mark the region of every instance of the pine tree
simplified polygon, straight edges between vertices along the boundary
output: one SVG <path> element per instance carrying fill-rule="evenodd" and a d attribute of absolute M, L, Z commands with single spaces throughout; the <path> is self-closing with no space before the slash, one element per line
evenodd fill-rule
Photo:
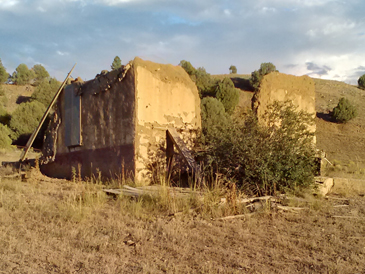
<path fill-rule="evenodd" d="M 111 69 L 114 70 L 118 69 L 122 66 L 121 59 L 120 60 L 119 56 L 116 56 L 113 61 L 112 66 L 111 64 Z"/>

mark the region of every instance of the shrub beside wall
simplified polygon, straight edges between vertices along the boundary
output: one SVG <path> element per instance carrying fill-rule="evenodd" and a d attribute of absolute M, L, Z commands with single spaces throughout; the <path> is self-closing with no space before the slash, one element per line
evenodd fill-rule
<path fill-rule="evenodd" d="M 210 128 L 202 139 L 199 156 L 205 159 L 205 171 L 208 178 L 214 167 L 214 174 L 220 174 L 230 181 L 234 182 L 249 195 L 269 195 L 298 187 L 309 187 L 313 182 L 315 166 L 315 148 L 313 142 L 313 133 L 308 130 L 308 126 L 314 123 L 313 117 L 309 114 L 302 111 L 298 111 L 290 102 L 284 103 L 275 103 L 269 107 L 267 112 L 263 117 L 267 124 L 261 126 L 253 114 L 242 116 L 226 117 L 227 123 L 211 123 Z"/>

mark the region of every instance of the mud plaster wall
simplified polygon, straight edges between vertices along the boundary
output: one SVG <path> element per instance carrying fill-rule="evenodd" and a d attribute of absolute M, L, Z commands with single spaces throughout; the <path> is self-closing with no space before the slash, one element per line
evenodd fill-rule
<path fill-rule="evenodd" d="M 298 110 L 303 110 L 314 115 L 316 114 L 315 107 L 315 88 L 314 81 L 310 77 L 306 76 L 296 77 L 298 76 L 289 75 L 276 72 L 265 75 L 261 83 L 259 91 L 254 96 L 253 108 L 257 111 L 257 115 L 259 119 L 263 115 L 267 108 L 267 106 L 271 104 L 275 101 L 285 101 L 289 100 L 293 102 L 294 105 L 298 107 Z M 314 124 L 310 129 L 315 132 L 316 128 Z"/>
<path fill-rule="evenodd" d="M 166 129 L 170 126 L 174 127 L 179 131 L 182 138 L 187 143 L 192 136 L 191 131 L 201 127 L 200 104 L 200 100 L 196 86 L 182 68 L 170 65 L 157 64 L 136 58 L 134 61 L 134 66 L 136 86 L 136 148 L 135 159 L 136 175 L 139 180 L 143 180 L 147 174 L 146 165 L 154 157 L 158 147 L 164 143 L 166 138 Z"/>
<path fill-rule="evenodd" d="M 134 118 L 135 112 L 134 75 L 133 71 L 128 71 L 127 75 L 120 83 L 119 79 L 122 70 L 115 70 L 105 75 L 101 75 L 92 80 L 80 85 L 73 83 L 74 92 L 81 95 L 81 112 L 82 146 L 70 149 L 65 146 L 64 140 L 65 134 L 64 111 L 64 94 L 60 95 L 58 106 L 61 114 L 61 124 L 58 131 L 57 150 L 55 162 L 42 167 L 42 171 L 54 177 L 61 177 L 70 178 L 72 167 L 81 166 L 82 177 L 96 174 L 99 170 L 104 176 L 111 177 L 120 175 L 123 163 L 126 171 L 134 172 Z"/>

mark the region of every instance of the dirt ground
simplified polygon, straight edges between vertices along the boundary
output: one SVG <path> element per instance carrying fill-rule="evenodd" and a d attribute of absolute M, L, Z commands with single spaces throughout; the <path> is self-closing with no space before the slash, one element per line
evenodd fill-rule
<path fill-rule="evenodd" d="M 365 273 L 365 181 L 345 180 L 346 184 L 339 184 L 330 195 L 333 199 L 309 197 L 301 204 L 305 209 L 293 212 L 263 207 L 238 219 L 226 220 L 214 219 L 194 213 L 175 215 L 144 211 L 142 202 L 123 197 L 118 198 L 108 197 L 101 191 L 102 185 L 51 179 L 40 177 L 24 182 L 2 178 L 0 182 L 0 273 Z"/>

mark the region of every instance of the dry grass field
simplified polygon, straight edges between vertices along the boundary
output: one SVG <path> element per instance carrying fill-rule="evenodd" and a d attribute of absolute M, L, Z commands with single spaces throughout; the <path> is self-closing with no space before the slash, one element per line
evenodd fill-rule
<path fill-rule="evenodd" d="M 33 177 L 26 182 L 2 178 L 0 182 L 0 273 L 365 273 L 365 181 L 351 180 L 339 180 L 329 199 L 307 195 L 305 199 L 289 203 L 290 206 L 300 206 L 305 209 L 298 211 L 283 211 L 263 203 L 252 213 L 247 211 L 238 219 L 221 220 L 217 217 L 231 213 L 219 209 L 217 196 L 205 193 L 203 202 L 198 202 L 191 197 L 183 201 L 161 194 L 154 198 L 146 196 L 138 199 L 123 196 L 109 197 L 102 191 L 103 185 L 98 181 L 90 182 L 55 180 L 33 173 Z M 2 169 L 2 176 L 10 170 Z M 188 205 L 195 210 L 186 210 Z M 172 214 L 181 210 L 181 214 Z"/>

